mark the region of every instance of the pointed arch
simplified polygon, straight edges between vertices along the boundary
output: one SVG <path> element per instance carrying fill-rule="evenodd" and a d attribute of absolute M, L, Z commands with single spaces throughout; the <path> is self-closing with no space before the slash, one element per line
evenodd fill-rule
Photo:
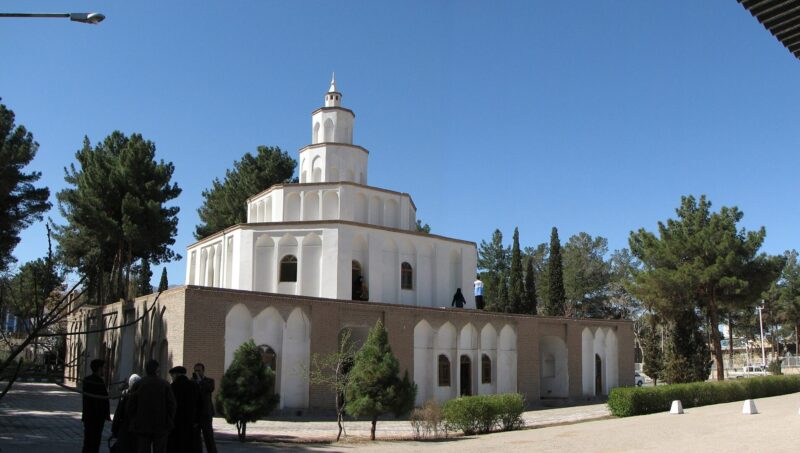
<path fill-rule="evenodd" d="M 302 268 L 301 272 L 302 286 L 300 294 L 315 297 L 320 297 L 322 252 L 322 241 L 319 235 L 311 233 L 303 238 Z"/>
<path fill-rule="evenodd" d="M 434 332 L 430 324 L 425 320 L 420 320 L 416 325 L 414 329 L 414 374 L 413 378 L 418 388 L 416 400 L 416 404 L 421 406 L 426 401 L 433 397 L 433 387 L 434 381 L 432 363 L 433 365 L 433 350 Z"/>
<path fill-rule="evenodd" d="M 315 192 L 308 192 L 304 194 L 303 207 L 303 213 L 302 220 L 306 221 L 319 220 L 320 206 L 319 195 Z"/>
<path fill-rule="evenodd" d="M 281 378 L 282 392 L 281 397 L 282 407 L 295 408 L 306 408 L 308 404 L 308 380 L 307 372 L 309 364 L 310 344 L 310 323 L 306 315 L 301 308 L 297 307 L 292 311 L 287 319 L 283 342 L 283 357 L 282 361 L 283 369 Z"/>
<path fill-rule="evenodd" d="M 291 192 L 286 195 L 286 203 L 284 217 L 287 221 L 301 221 L 301 201 L 299 193 L 295 192 Z"/>
<path fill-rule="evenodd" d="M 339 218 L 339 196 L 336 191 L 330 190 L 332 191 L 326 191 L 323 195 L 323 220 L 334 220 Z"/>
<path fill-rule="evenodd" d="M 225 357 L 224 368 L 227 369 L 233 359 L 234 353 L 239 346 L 252 338 L 252 318 L 249 309 L 243 304 L 235 304 L 228 312 L 225 317 Z"/>

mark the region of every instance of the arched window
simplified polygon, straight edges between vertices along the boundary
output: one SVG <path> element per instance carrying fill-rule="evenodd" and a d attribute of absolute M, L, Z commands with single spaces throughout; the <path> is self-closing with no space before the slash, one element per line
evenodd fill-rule
<path fill-rule="evenodd" d="M 413 270 L 411 266 L 408 262 L 403 262 L 401 266 L 401 289 L 405 289 L 409 290 L 413 289 Z"/>
<path fill-rule="evenodd" d="M 448 387 L 451 385 L 450 368 L 450 362 L 447 356 L 443 354 L 438 356 L 438 385 L 441 387 Z"/>
<path fill-rule="evenodd" d="M 286 255 L 281 259 L 280 268 L 280 273 L 279 282 L 297 282 L 297 258 L 293 255 Z"/>
<path fill-rule="evenodd" d="M 492 382 L 491 371 L 491 359 L 485 354 L 483 354 L 481 360 L 481 384 L 489 384 Z"/>

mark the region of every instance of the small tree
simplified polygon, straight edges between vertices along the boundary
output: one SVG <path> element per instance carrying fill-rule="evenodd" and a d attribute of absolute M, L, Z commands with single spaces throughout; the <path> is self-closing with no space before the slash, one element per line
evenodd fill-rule
<path fill-rule="evenodd" d="M 257 420 L 268 415 L 278 404 L 278 395 L 273 394 L 275 375 L 273 371 L 268 368 L 262 359 L 260 351 L 251 338 L 236 350 L 232 363 L 223 376 L 217 398 L 217 409 L 221 411 L 227 422 L 236 425 L 239 440 L 244 442 L 246 438 L 246 424 Z"/>
<path fill-rule="evenodd" d="M 350 329 L 345 329 L 340 337 L 338 348 L 335 352 L 324 355 L 316 354 L 312 355 L 311 366 L 309 373 L 309 382 L 313 384 L 324 385 L 334 392 L 337 417 L 338 432 L 336 440 L 339 441 L 344 430 L 343 421 L 345 405 L 345 395 L 350 375 L 349 371 L 355 361 L 356 348 L 351 339 L 351 333 Z"/>
<path fill-rule="evenodd" d="M 366 342 L 356 355 L 354 365 L 350 373 L 346 394 L 347 401 L 346 410 L 351 416 L 365 416 L 371 418 L 371 440 L 375 440 L 375 430 L 378 417 L 390 412 L 398 417 L 407 414 L 413 407 L 417 389 L 416 385 L 410 382 L 406 371 L 402 381 L 399 377 L 399 364 L 392 352 L 388 342 L 388 334 L 379 320 L 370 332 Z"/>

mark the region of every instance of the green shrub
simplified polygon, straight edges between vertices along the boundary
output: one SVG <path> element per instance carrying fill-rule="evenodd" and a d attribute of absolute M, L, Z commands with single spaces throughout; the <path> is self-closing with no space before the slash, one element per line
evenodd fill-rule
<path fill-rule="evenodd" d="M 523 426 L 522 413 L 524 409 L 524 400 L 521 394 L 500 394 L 496 395 L 483 395 L 463 397 L 447 401 L 442 408 L 442 414 L 445 421 L 446 430 L 461 430 L 467 435 L 478 433 L 487 433 L 498 427 L 504 430 L 518 429 Z"/>
<path fill-rule="evenodd" d="M 768 366 L 767 370 L 770 374 L 775 375 L 783 375 L 781 367 L 782 360 L 778 359 L 771 362 Z"/>
<path fill-rule="evenodd" d="M 523 396 L 517 393 L 505 393 L 507 394 L 491 395 L 490 400 L 495 406 L 495 410 L 499 420 L 499 425 L 503 431 L 515 430 L 524 426 L 524 420 L 521 418 L 525 408 L 525 402 Z"/>
<path fill-rule="evenodd" d="M 622 417 L 668 411 L 673 400 L 681 400 L 683 407 L 692 407 L 773 396 L 791 393 L 800 391 L 800 376 L 770 376 L 714 382 L 701 382 L 650 387 L 624 387 L 614 388 L 611 392 L 608 399 L 608 405 L 613 415 Z"/>

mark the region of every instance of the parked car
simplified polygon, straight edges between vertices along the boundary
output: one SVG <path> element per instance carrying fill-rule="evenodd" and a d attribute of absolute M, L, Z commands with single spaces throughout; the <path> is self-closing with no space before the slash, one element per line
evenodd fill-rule
<path fill-rule="evenodd" d="M 634 376 L 634 382 L 637 387 L 639 387 L 643 386 L 644 382 L 644 378 L 638 373 L 635 373 Z"/>

